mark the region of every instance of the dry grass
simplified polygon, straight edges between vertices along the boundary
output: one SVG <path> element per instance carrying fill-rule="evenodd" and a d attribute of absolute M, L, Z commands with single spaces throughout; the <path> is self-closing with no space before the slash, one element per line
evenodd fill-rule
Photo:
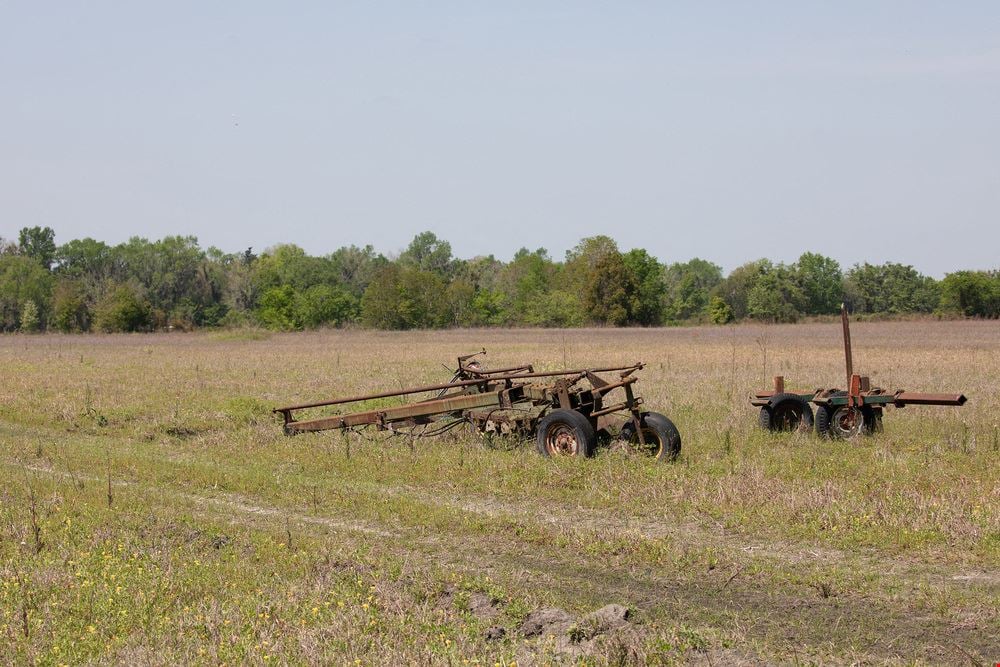
<path fill-rule="evenodd" d="M 411 663 L 524 663 L 582 659 L 603 662 L 987 662 L 1000 656 L 1000 422 L 1000 326 L 996 322 L 855 324 L 855 366 L 885 388 L 965 392 L 971 400 L 964 408 L 908 408 L 887 413 L 884 434 L 847 443 L 760 433 L 746 396 L 781 373 L 790 387 L 843 385 L 839 328 L 835 324 L 652 330 L 329 332 L 281 335 L 199 334 L 0 338 L 0 451 L 2 459 L 0 662 Z M 529 447 L 492 450 L 467 433 L 417 443 L 330 434 L 285 439 L 268 411 L 274 405 L 443 380 L 455 356 L 484 347 L 495 367 L 529 360 L 548 369 L 645 361 L 640 387 L 649 407 L 673 417 L 685 441 L 680 462 L 665 466 L 610 451 L 588 461 L 543 461 Z M 578 614 L 614 601 L 635 608 L 639 624 L 594 643 L 582 655 L 562 653 L 544 639 L 523 642 L 515 631 L 530 609 L 553 604 Z M 497 617 L 482 618 L 465 607 L 455 591 L 488 595 Z M 491 625 L 506 628 L 505 638 L 486 640 Z"/>

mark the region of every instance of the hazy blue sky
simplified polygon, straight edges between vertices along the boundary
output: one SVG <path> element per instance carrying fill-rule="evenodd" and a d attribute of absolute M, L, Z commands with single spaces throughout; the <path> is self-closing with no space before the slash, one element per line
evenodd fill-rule
<path fill-rule="evenodd" d="M 506 260 L 519 246 L 544 247 L 557 259 L 583 236 L 608 233 L 625 249 L 641 245 L 666 262 L 702 257 L 730 268 L 760 256 L 791 262 L 805 249 L 831 255 L 847 266 L 859 261 L 901 261 L 936 276 L 957 268 L 1000 267 L 1000 2 L 382 2 L 267 3 L 245 2 L 0 2 L 0 236 L 13 237 L 21 226 L 50 225 L 62 241 L 86 235 L 116 243 L 133 235 L 190 234 L 228 251 L 292 241 L 319 255 L 346 244 L 373 244 L 382 252 L 397 252 L 425 228 L 451 241 L 458 257 L 492 253 Z"/>

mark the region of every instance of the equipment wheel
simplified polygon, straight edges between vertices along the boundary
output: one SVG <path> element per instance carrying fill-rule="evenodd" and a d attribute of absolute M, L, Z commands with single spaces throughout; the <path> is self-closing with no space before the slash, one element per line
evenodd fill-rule
<path fill-rule="evenodd" d="M 818 409 L 816 415 L 816 431 L 818 435 L 839 439 L 846 439 L 862 435 L 869 435 L 882 430 L 881 410 L 876 410 L 868 406 L 858 407 L 843 405 L 834 407 L 824 406 Z"/>
<path fill-rule="evenodd" d="M 570 409 L 556 409 L 542 418 L 537 427 L 536 446 L 540 454 L 547 457 L 559 456 L 592 457 L 597 439 L 596 432 L 588 419 L 580 413 Z"/>
<path fill-rule="evenodd" d="M 676 460 L 681 450 L 681 437 L 678 430 L 669 418 L 659 413 L 649 412 L 640 414 L 644 447 L 640 444 L 633 420 L 625 423 L 620 432 L 620 439 L 642 448 L 643 452 L 661 461 L 672 461 Z"/>
<path fill-rule="evenodd" d="M 759 422 L 762 429 L 776 432 L 791 431 L 800 431 L 805 432 L 811 430 L 814 422 L 813 413 L 808 401 L 795 394 L 782 393 L 772 397 L 770 406 L 761 407 L 759 415 Z"/>

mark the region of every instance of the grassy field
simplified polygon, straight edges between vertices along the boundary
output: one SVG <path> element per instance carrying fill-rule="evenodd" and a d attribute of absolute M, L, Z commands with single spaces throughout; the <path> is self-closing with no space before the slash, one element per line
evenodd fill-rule
<path fill-rule="evenodd" d="M 855 324 L 855 366 L 886 388 L 967 393 L 965 407 L 888 410 L 883 433 L 854 443 L 761 433 L 746 397 L 781 373 L 790 387 L 843 386 L 842 352 L 837 324 L 638 330 L 255 333 L 251 332 L 115 336 L 0 337 L 0 664 L 538 664 L 582 661 L 597 664 L 991 664 L 1000 657 L 1000 322 Z M 438 439 L 412 442 L 375 433 L 284 436 L 269 410 L 275 405 L 447 380 L 454 357 L 483 347 L 493 367 L 528 361 L 547 369 L 645 361 L 639 388 L 649 408 L 669 414 L 681 431 L 685 448 L 676 464 L 660 464 L 618 451 L 603 451 L 591 460 L 545 460 L 528 444 L 486 444 L 460 429 Z M 526 618 L 543 608 L 565 609 L 569 619 L 526 638 L 520 629 Z M 596 627 L 587 614 L 610 603 L 627 607 L 630 619 L 618 627 Z"/>

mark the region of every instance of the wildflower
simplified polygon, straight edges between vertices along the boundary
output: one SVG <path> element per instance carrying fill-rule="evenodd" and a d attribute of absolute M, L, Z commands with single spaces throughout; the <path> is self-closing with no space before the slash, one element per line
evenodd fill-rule
<path fill-rule="evenodd" d="M 96 632 L 96 627 L 93 625 L 89 625 L 87 628 L 88 633 L 93 634 Z"/>

